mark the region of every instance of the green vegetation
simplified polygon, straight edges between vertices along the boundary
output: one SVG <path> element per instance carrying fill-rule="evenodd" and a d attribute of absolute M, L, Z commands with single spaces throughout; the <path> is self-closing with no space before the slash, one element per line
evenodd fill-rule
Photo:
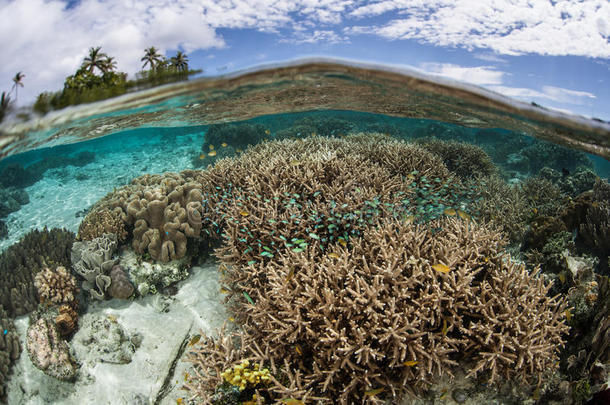
<path fill-rule="evenodd" d="M 0 123 L 3 120 L 7 112 L 12 109 L 13 105 L 13 101 L 9 92 L 3 91 L 0 96 Z M 11 92 L 15 91 L 15 101 L 17 100 L 18 92 L 18 87 L 25 87 L 22 81 L 25 76 L 24 72 L 18 71 L 12 79 L 13 83 L 11 90 Z"/>
<path fill-rule="evenodd" d="M 144 56 L 140 60 L 144 62 L 143 69 L 148 66 L 150 70 L 144 70 L 136 74 L 135 80 L 127 80 L 127 73 L 116 71 L 117 63 L 114 58 L 109 56 L 101 51 L 101 47 L 91 47 L 88 56 L 84 58 L 80 68 L 72 75 L 65 79 L 64 88 L 57 92 L 43 92 L 38 96 L 33 108 L 36 112 L 43 113 L 73 105 L 97 101 L 121 95 L 130 91 L 134 91 L 183 80 L 187 80 L 190 75 L 201 72 L 201 70 L 189 70 L 188 65 L 188 56 L 179 50 L 174 57 L 168 59 L 159 54 L 155 47 L 146 48 Z"/>

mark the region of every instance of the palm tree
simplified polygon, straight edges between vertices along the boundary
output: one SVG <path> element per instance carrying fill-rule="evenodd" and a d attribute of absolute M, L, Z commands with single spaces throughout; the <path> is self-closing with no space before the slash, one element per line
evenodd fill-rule
<path fill-rule="evenodd" d="M 15 92 L 15 100 L 17 100 L 18 96 L 18 87 L 24 87 L 22 81 L 25 76 L 20 70 L 18 73 L 16 73 L 12 80 L 13 80 L 14 83 L 12 88 Z"/>
<path fill-rule="evenodd" d="M 108 57 L 105 53 L 100 53 L 101 47 L 91 47 L 89 50 L 89 56 L 85 57 L 81 66 L 82 68 L 87 69 L 92 73 L 93 73 L 94 68 L 98 68 L 103 73 L 105 68 L 105 63 Z"/>
<path fill-rule="evenodd" d="M 117 66 L 117 62 L 116 62 L 114 57 L 107 57 L 105 61 L 104 62 L 104 70 L 103 68 L 104 73 L 106 72 L 113 71 L 115 70 Z"/>
<path fill-rule="evenodd" d="M 153 46 L 149 48 L 145 49 L 145 56 L 141 58 L 141 61 L 144 61 L 143 68 L 145 68 L 147 64 L 149 64 L 151 69 L 151 70 L 155 70 L 156 66 L 162 62 L 162 56 L 159 54 L 157 49 Z"/>
<path fill-rule="evenodd" d="M 7 92 L 3 91 L 0 96 L 0 123 L 3 119 L 5 114 L 8 110 L 10 106 L 11 100 L 10 101 L 10 96 Z"/>
<path fill-rule="evenodd" d="M 172 66 L 176 68 L 179 71 L 188 71 L 188 56 L 181 51 L 177 51 L 176 56 L 172 57 L 171 60 Z"/>

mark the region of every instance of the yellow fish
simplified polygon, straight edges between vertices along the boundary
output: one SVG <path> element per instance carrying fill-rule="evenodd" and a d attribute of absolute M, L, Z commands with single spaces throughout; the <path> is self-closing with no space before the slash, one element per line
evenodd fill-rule
<path fill-rule="evenodd" d="M 291 160 L 290 162 L 290 166 L 295 167 L 299 165 L 300 163 L 299 161 L 295 159 L 296 160 Z"/>
<path fill-rule="evenodd" d="M 184 377 L 184 381 L 187 381 L 189 377 L 189 374 L 187 373 L 185 373 Z"/>
<path fill-rule="evenodd" d="M 450 270 L 450 268 L 446 265 L 440 263 L 431 266 L 433 270 L 443 273 L 448 273 Z"/>
<path fill-rule="evenodd" d="M 291 267 L 286 277 L 286 282 L 290 281 L 294 276 L 294 267 Z"/>
<path fill-rule="evenodd" d="M 340 256 L 336 253 L 332 252 L 327 255 L 330 257 L 336 259 L 340 258 Z"/>
<path fill-rule="evenodd" d="M 456 211 L 455 209 L 451 208 L 447 208 L 442 212 L 446 215 L 451 216 L 455 216 L 457 212 Z"/>
<path fill-rule="evenodd" d="M 236 152 L 239 153 L 243 152 L 243 150 L 239 148 L 238 149 L 237 147 Z"/>
<path fill-rule="evenodd" d="M 213 145 L 209 145 L 209 149 L 212 150 L 216 149 L 215 148 L 215 146 Z"/>
<path fill-rule="evenodd" d="M 447 321 L 444 318 L 443 320 L 442 335 L 445 336 L 447 335 L 448 329 Z"/>
<path fill-rule="evenodd" d="M 408 367 L 414 366 L 418 364 L 418 361 L 412 360 L 407 361 L 403 362 L 403 366 L 404 365 Z"/>
<path fill-rule="evenodd" d="M 226 147 L 229 145 L 225 142 L 224 142 L 222 143 L 221 144 L 222 147 Z"/>
<path fill-rule="evenodd" d="M 562 284 L 565 284 L 566 280 L 566 277 L 564 273 L 562 272 L 563 273 L 559 273 L 559 279 Z"/>
<path fill-rule="evenodd" d="M 227 288 L 222 287 L 221 289 L 220 287 L 220 292 L 224 294 L 230 293 L 229 292 L 229 290 L 225 289 Z"/>
<path fill-rule="evenodd" d="M 205 159 L 206 158 L 206 154 L 204 153 L 200 155 L 199 158 L 200 159 Z"/>
<path fill-rule="evenodd" d="M 117 317 L 115 315 L 109 314 L 108 316 L 107 314 L 107 319 L 109 319 L 112 323 L 116 323 L 117 321 Z"/>
<path fill-rule="evenodd" d="M 241 212 L 240 210 L 240 215 L 244 217 L 248 217 L 250 215 L 249 212 L 242 210 Z"/>
<path fill-rule="evenodd" d="M 266 129 L 265 132 L 265 134 L 269 135 L 270 134 L 270 130 L 268 129 Z"/>
<path fill-rule="evenodd" d="M 538 212 L 537 208 L 533 208 L 532 212 L 535 214 L 539 213 Z"/>
<path fill-rule="evenodd" d="M 413 215 L 408 215 L 410 216 L 406 216 L 404 219 L 405 224 L 412 224 L 414 222 L 415 216 Z"/>
<path fill-rule="evenodd" d="M 216 151 L 215 150 L 211 150 L 208 154 L 208 156 L 213 157 L 217 155 Z"/>
<path fill-rule="evenodd" d="M 467 213 L 463 211 L 458 209 L 457 212 L 458 216 L 463 219 L 466 220 L 470 220 L 471 216 Z"/>
<path fill-rule="evenodd" d="M 183 398 L 179 398 L 176 400 L 176 404 L 179 405 L 183 404 Z"/>
<path fill-rule="evenodd" d="M 198 335 L 194 335 L 189 342 L 189 346 L 191 346 L 199 342 L 201 335 L 197 334 Z"/>
<path fill-rule="evenodd" d="M 227 319 L 231 322 L 234 322 L 235 321 L 234 317 L 230 317 Z"/>
<path fill-rule="evenodd" d="M 371 396 L 371 397 L 381 393 L 386 389 L 382 387 L 380 388 L 374 389 L 366 391 L 365 392 L 364 394 L 367 396 Z"/>
<path fill-rule="evenodd" d="M 284 398 L 286 399 L 282 399 L 281 402 L 287 405 L 304 405 L 304 403 L 303 401 L 292 398 Z"/>
<path fill-rule="evenodd" d="M 297 344 L 296 346 L 295 344 L 295 351 L 298 353 L 296 354 L 302 355 L 302 351 L 300 347 L 301 346 Z"/>
<path fill-rule="evenodd" d="M 572 318 L 572 314 L 570 310 L 571 309 L 566 309 L 565 312 L 566 319 L 569 323 L 570 322 Z"/>
<path fill-rule="evenodd" d="M 338 239 L 340 245 L 344 247 L 348 246 L 347 245 L 347 243 L 345 239 L 341 238 Z"/>

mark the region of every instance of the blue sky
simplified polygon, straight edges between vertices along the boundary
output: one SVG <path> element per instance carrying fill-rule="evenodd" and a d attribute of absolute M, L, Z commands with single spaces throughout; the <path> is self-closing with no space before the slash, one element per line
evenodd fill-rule
<path fill-rule="evenodd" d="M 606 0 L 532 0 L 391 0 L 371 1 L 349 0 L 221 0 L 85 0 L 73 1 L 49 0 L 0 0 L 0 37 L 12 39 L 3 42 L 0 69 L 0 89 L 10 90 L 12 78 L 17 71 L 25 72 L 25 87 L 19 90 L 19 104 L 32 102 L 40 91 L 61 89 L 64 77 L 74 72 L 91 46 L 102 46 L 102 50 L 117 59 L 119 69 L 132 74 L 139 70 L 144 48 L 154 45 L 169 56 L 179 49 L 188 53 L 191 67 L 204 69 L 206 75 L 217 75 L 261 64 L 311 56 L 328 56 L 407 67 L 475 84 L 515 98 L 574 113 L 610 120 L 610 2 Z"/>

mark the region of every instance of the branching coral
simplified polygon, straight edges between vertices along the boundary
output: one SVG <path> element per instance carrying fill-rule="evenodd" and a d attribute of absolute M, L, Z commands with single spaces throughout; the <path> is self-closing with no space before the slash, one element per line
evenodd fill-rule
<path fill-rule="evenodd" d="M 8 315 L 0 305 L 0 402 L 4 402 L 6 394 L 5 387 L 9 379 L 13 363 L 20 357 L 21 349 L 19 338 L 12 319 Z"/>
<path fill-rule="evenodd" d="M 128 234 L 126 229 L 126 225 L 127 216 L 120 208 L 116 207 L 112 210 L 102 206 L 100 209 L 96 209 L 81 222 L 78 232 L 78 239 L 88 241 L 101 236 L 106 233 L 112 233 L 117 235 L 118 242 L 121 243 L 127 239 Z"/>
<path fill-rule="evenodd" d="M 600 180 L 596 182 L 593 190 L 592 201 L 586 212 L 586 222 L 580 225 L 579 235 L 583 242 L 596 253 L 605 259 L 610 255 L 610 184 L 604 180 Z"/>
<path fill-rule="evenodd" d="M 243 323 L 246 347 L 233 350 L 234 355 L 270 364 L 274 384 L 266 394 L 279 398 L 299 394 L 336 403 L 354 403 L 372 399 L 363 393 L 382 387 L 385 398 L 406 396 L 411 389 L 426 385 L 442 374 L 447 373 L 462 359 L 475 361 L 473 373 L 485 372 L 493 382 L 499 374 L 524 378 L 539 377 L 543 372 L 556 366 L 555 360 L 566 328 L 562 318 L 563 303 L 545 296 L 549 286 L 532 274 L 502 258 L 501 249 L 504 243 L 500 234 L 484 226 L 457 219 L 442 219 L 423 225 L 388 219 L 365 231 L 362 237 L 352 239 L 350 249 L 336 243 L 322 253 L 316 240 L 301 252 L 287 250 L 265 263 L 252 264 L 244 268 L 232 257 L 225 257 L 224 279 L 229 290 L 247 294 L 248 300 L 236 298 L 237 319 Z M 223 370 L 236 363 L 230 357 L 217 362 L 215 367 Z M 209 370 L 207 359 L 197 354 L 196 361 L 203 369 Z M 506 319 L 517 309 L 522 312 L 512 320 Z M 209 350 L 211 340 L 203 345 L 203 351 Z M 541 330 L 536 323 L 547 322 Z"/>
<path fill-rule="evenodd" d="M 497 170 L 491 159 L 483 149 L 477 146 L 472 144 L 453 141 L 443 141 L 432 138 L 425 138 L 418 142 L 427 150 L 440 157 L 448 169 L 462 179 L 468 179 L 480 176 L 488 176 L 494 174 Z"/>

